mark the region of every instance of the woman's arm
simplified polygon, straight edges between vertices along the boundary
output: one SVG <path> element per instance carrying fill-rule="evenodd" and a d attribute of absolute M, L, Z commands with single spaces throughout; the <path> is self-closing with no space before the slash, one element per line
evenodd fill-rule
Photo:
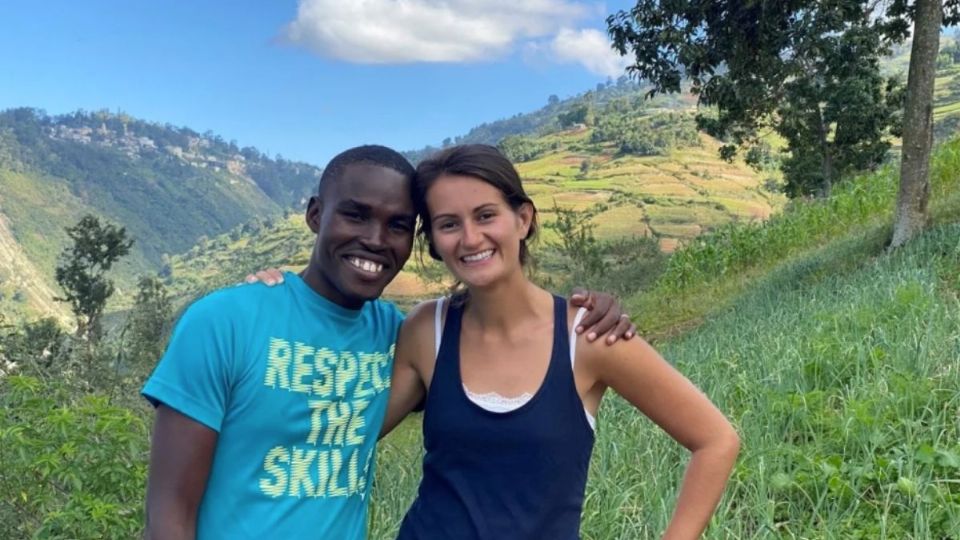
<path fill-rule="evenodd" d="M 390 394 L 385 420 L 379 435 L 381 439 L 395 428 L 425 397 L 426 389 L 416 361 L 433 358 L 432 344 L 433 340 L 432 334 L 433 330 L 432 319 L 436 304 L 435 300 L 419 304 L 409 314 L 402 325 L 399 333 L 391 379 Z"/>
<path fill-rule="evenodd" d="M 614 389 L 692 453 L 683 479 L 674 513 L 663 539 L 698 539 L 706 527 L 721 497 L 739 450 L 739 437 L 729 422 L 704 394 L 668 363 L 644 339 L 621 341 L 613 347 L 586 345 L 580 348 L 598 382 Z"/>

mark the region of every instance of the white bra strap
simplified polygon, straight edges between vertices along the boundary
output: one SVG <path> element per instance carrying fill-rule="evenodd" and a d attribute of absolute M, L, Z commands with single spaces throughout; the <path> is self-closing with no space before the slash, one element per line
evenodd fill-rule
<path fill-rule="evenodd" d="M 436 302 L 435 317 L 435 358 L 439 356 L 442 334 L 442 318 L 444 297 L 440 297 Z"/>
<path fill-rule="evenodd" d="M 570 350 L 569 352 L 570 356 L 571 368 L 573 369 L 575 365 L 575 351 L 578 333 L 576 333 L 576 329 L 587 312 L 586 308 L 580 308 L 576 314 L 571 328 L 569 340 Z M 588 423 L 593 431 L 596 431 L 596 419 L 584 406 L 583 409 Z"/>
<path fill-rule="evenodd" d="M 575 352 L 577 337 L 576 329 L 587 312 L 587 308 L 580 308 L 576 314 L 571 328 L 569 340 L 570 349 L 569 353 L 570 357 L 571 367 L 573 367 L 575 363 Z"/>

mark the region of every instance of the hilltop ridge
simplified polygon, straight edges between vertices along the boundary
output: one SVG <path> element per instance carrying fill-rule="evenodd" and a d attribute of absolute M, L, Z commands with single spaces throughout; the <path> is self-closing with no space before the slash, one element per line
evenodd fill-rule
<path fill-rule="evenodd" d="M 301 206 L 318 181 L 321 169 L 308 164 L 267 157 L 253 148 L 241 148 L 209 132 L 202 135 L 190 129 L 141 121 L 120 113 L 82 111 L 53 117 L 37 109 L 22 108 L 0 111 L 0 218 L 5 224 L 5 243 L 20 263 L 0 267 L 0 303 L 6 312 L 37 315 L 51 312 L 49 295 L 40 292 L 52 289 L 56 259 L 68 240 L 63 229 L 88 212 L 122 225 L 136 242 L 130 256 L 120 261 L 116 273 L 121 293 L 131 290 L 137 275 L 161 271 L 169 255 L 185 251 L 204 237 L 217 235 L 252 219 L 277 217 L 289 208 Z"/>

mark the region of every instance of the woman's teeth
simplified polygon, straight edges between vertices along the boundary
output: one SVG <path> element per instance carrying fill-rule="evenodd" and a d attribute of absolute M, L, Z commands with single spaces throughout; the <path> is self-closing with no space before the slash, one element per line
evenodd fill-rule
<path fill-rule="evenodd" d="M 481 261 L 487 259 L 492 256 L 494 250 L 491 249 L 475 254 L 462 257 L 465 262 L 476 262 Z"/>

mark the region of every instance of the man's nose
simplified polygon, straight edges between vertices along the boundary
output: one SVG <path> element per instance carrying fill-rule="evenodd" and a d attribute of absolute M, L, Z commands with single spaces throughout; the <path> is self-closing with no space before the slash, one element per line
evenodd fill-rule
<path fill-rule="evenodd" d="M 364 245 L 371 249 L 381 249 L 385 247 L 386 228 L 378 223 L 371 223 L 365 230 L 363 235 L 360 239 Z"/>

